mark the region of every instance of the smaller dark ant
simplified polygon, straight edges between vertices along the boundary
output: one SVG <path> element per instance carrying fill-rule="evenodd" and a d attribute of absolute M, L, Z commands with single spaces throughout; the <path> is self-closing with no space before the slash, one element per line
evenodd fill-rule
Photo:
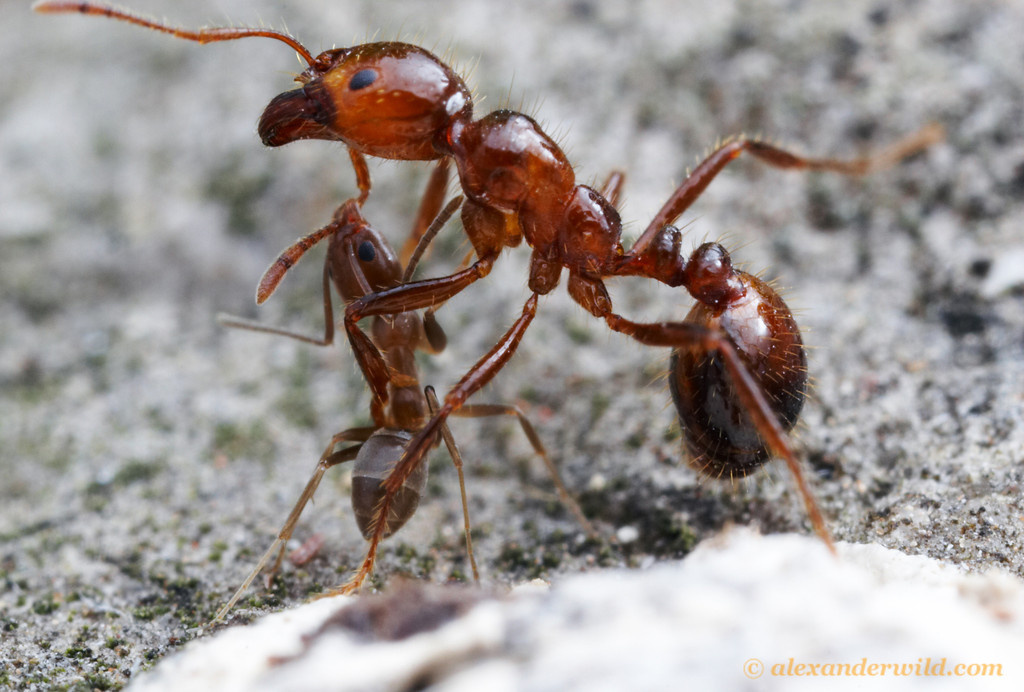
<path fill-rule="evenodd" d="M 416 349 L 436 354 L 446 348 L 446 335 L 429 310 L 422 317 L 416 312 L 374 317 L 370 330 L 372 342 L 385 356 L 390 375 L 386 400 L 374 396 L 370 407 L 374 426 L 348 429 L 333 436 L 278 536 L 239 588 L 213 619 L 222 620 L 276 552 L 268 579 L 279 570 L 287 544 L 307 503 L 312 499 L 327 469 L 354 459 L 352 478 L 352 505 L 357 524 L 366 539 L 374 535 L 380 520 L 377 510 L 384 494 L 384 484 L 412 436 L 439 406 L 432 387 L 421 388 L 415 357 Z M 448 174 L 447 165 L 436 167 L 411 235 L 417 242 L 404 271 L 388 241 L 364 220 L 360 208 L 361 198 L 349 200 L 337 209 L 331 222 L 299 242 L 329 238 L 323 273 L 324 336 L 317 338 L 229 316 L 220 316 L 222 325 L 285 336 L 321 346 L 333 344 L 334 328 L 331 283 L 346 304 L 362 296 L 409 281 L 424 250 L 462 202 L 462 197 L 453 198 L 428 225 L 424 217 L 434 212 L 445 191 Z M 537 455 L 543 460 L 561 499 L 589 534 L 597 535 L 568 491 L 533 426 L 518 407 L 512 405 L 478 404 L 465 407 L 457 414 L 466 417 L 515 416 Z M 389 508 L 385 538 L 399 530 L 416 511 L 427 481 L 427 463 L 407 478 Z M 459 480 L 467 554 L 475 581 L 480 577 L 473 550 L 462 458 L 447 424 L 439 429 L 456 469 Z M 344 442 L 358 443 L 335 452 L 335 447 Z M 288 259 L 292 264 L 302 255 L 301 251 Z"/>

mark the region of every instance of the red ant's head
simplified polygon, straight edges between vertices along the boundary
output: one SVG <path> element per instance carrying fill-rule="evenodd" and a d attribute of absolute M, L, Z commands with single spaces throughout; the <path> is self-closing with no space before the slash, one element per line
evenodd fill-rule
<path fill-rule="evenodd" d="M 441 156 L 434 146 L 435 141 L 443 144 L 449 127 L 460 119 L 470 119 L 472 106 L 470 92 L 460 77 L 428 50 L 401 42 L 380 42 L 323 52 L 315 57 L 298 41 L 286 33 L 266 28 L 217 27 L 188 30 L 149 19 L 123 9 L 98 3 L 61 0 L 38 0 L 32 8 L 44 13 L 79 13 L 107 17 L 203 44 L 252 37 L 272 38 L 294 48 L 310 67 L 296 79 L 304 86 L 276 97 L 267 107 L 260 120 L 259 132 L 266 146 L 278 146 L 301 139 L 341 140 L 354 150 L 375 157 L 404 160 L 433 160 Z"/>
<path fill-rule="evenodd" d="M 440 156 L 434 145 L 435 140 L 443 135 L 454 118 L 469 116 L 472 107 L 470 92 L 459 76 L 431 53 L 410 43 L 384 42 L 326 51 L 315 58 L 308 69 L 296 79 L 304 86 L 277 96 L 266 108 L 259 122 L 259 134 L 267 146 L 278 146 L 301 139 L 320 139 L 341 141 L 359 152 L 376 157 L 405 160 L 431 160 Z"/>

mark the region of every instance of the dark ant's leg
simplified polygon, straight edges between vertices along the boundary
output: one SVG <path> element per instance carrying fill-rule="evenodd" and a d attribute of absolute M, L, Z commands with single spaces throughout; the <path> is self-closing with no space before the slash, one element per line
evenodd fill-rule
<path fill-rule="evenodd" d="M 458 449 L 453 436 L 448 426 L 445 422 L 441 427 L 441 433 L 456 469 L 459 481 L 464 523 L 464 533 L 467 552 L 475 582 L 479 582 L 479 572 L 472 545 L 471 530 L 469 515 L 468 502 L 465 484 L 463 459 Z M 436 414 L 440 406 L 433 387 L 427 386 L 424 390 L 432 416 Z"/>
<path fill-rule="evenodd" d="M 331 224 L 301 239 L 285 250 L 266 272 L 260 283 L 257 294 L 257 303 L 263 302 L 274 291 L 286 272 L 300 259 L 305 252 L 322 239 L 339 232 L 348 225 L 363 221 L 356 200 L 349 200 L 337 210 Z M 373 392 L 376 404 L 382 407 L 387 398 L 387 387 L 390 377 L 387 367 L 369 338 L 353 322 L 345 326 L 358 364 Z M 231 316 L 220 316 L 219 321 L 227 326 L 286 336 L 311 344 L 324 346 L 333 343 L 335 325 L 331 295 L 329 266 L 325 260 L 323 280 L 323 292 L 325 323 L 325 335 L 321 339 Z M 435 218 L 433 222 L 422 235 L 416 248 L 416 260 L 459 206 L 463 198 L 454 198 Z M 425 318 L 429 345 L 436 351 L 443 350 L 446 342 L 443 331 L 429 313 Z M 407 278 L 415 267 L 415 260 L 406 270 Z M 353 162 L 365 159 L 353 157 Z M 357 264 L 353 258 L 352 266 Z"/>
<path fill-rule="evenodd" d="M 272 293 L 285 273 L 310 247 L 323 238 L 337 232 L 357 219 L 361 219 L 355 200 L 349 200 L 336 211 L 334 221 L 320 230 L 301 239 L 283 253 L 267 271 L 261 281 L 256 301 L 261 303 L 260 296 Z M 319 339 L 281 328 L 266 326 L 261 323 L 228 315 L 218 315 L 218 321 L 225 326 L 284 336 L 319 346 L 326 346 L 334 343 L 335 323 L 331 293 L 329 263 L 325 260 L 323 275 L 323 299 L 325 326 L 324 338 Z M 382 421 L 380 415 L 387 399 L 387 385 L 391 376 L 382 357 L 369 357 L 353 343 L 353 348 L 357 363 L 371 388 L 373 395 L 372 411 L 374 421 Z M 364 350 L 367 343 L 376 351 L 370 340 L 355 327 Z"/>
<path fill-rule="evenodd" d="M 335 325 L 331 295 L 329 268 L 325 262 L 323 274 L 323 300 L 325 323 L 325 330 L 323 338 L 319 339 L 281 328 L 268 326 L 259 322 L 224 314 L 219 314 L 216 319 L 223 326 L 283 336 L 319 346 L 327 346 L 333 343 Z"/>
<path fill-rule="evenodd" d="M 320 229 L 301 238 L 284 250 L 265 272 L 261 278 L 257 288 L 256 299 L 257 304 L 263 304 L 274 292 L 287 271 L 298 262 L 305 253 L 323 239 L 335 234 L 346 225 L 362 218 L 358 208 L 357 200 L 348 200 L 335 211 L 334 217 L 330 223 Z"/>
<path fill-rule="evenodd" d="M 265 272 L 257 286 L 256 303 L 261 304 L 271 296 L 286 273 L 308 250 L 325 238 L 335 233 L 346 224 L 362 219 L 359 209 L 368 197 L 371 186 L 368 164 L 364 156 L 355 150 L 349 149 L 349 154 L 356 176 L 357 185 L 360 191 L 358 198 L 348 200 L 337 209 L 331 222 L 324 227 L 300 239 L 284 250 Z"/>
<path fill-rule="evenodd" d="M 335 435 L 321 457 L 312 476 L 307 483 L 299 499 L 289 515 L 274 541 L 228 602 L 219 610 L 212 622 L 220 621 L 234 606 L 262 570 L 276 551 L 277 557 L 268 575 L 268 581 L 278 570 L 283 558 L 287 542 L 291 537 L 295 527 L 306 505 L 313 497 L 326 471 L 332 467 L 355 458 L 363 442 L 367 440 L 377 428 L 352 428 Z M 334 452 L 334 446 L 345 441 L 359 442 L 359 444 Z"/>
<path fill-rule="evenodd" d="M 402 266 L 408 267 L 414 251 L 421 244 L 420 240 L 431 224 L 432 220 L 436 219 L 447 191 L 450 174 L 450 157 L 442 157 L 436 164 L 429 179 L 423 196 L 410 234 L 403 246 L 399 255 L 399 261 Z"/>
<path fill-rule="evenodd" d="M 374 395 L 373 407 L 381 411 L 388 397 L 387 386 L 391 379 L 391 374 L 379 350 L 369 337 L 358 326 L 357 322 L 365 316 L 394 314 L 403 310 L 375 312 L 349 319 L 350 306 L 346 312 L 346 331 L 358 365 Z M 456 197 L 448 203 L 422 235 L 400 285 L 395 290 L 403 288 L 423 251 L 435 237 L 462 202 L 462 197 Z M 444 332 L 433 317 L 433 313 L 428 311 L 424 318 L 424 326 L 427 339 L 425 345 L 435 353 L 443 350 L 447 342 Z M 325 263 L 324 285 L 326 332 L 324 341 L 330 344 L 334 331 L 333 312 L 330 303 L 329 272 Z M 272 330 L 259 330 L 280 333 L 316 343 L 321 343 L 289 333 Z M 368 293 L 354 303 L 360 303 L 381 293 Z M 351 263 L 354 267 L 358 263 L 352 257 Z M 375 415 L 374 421 L 382 420 Z"/>
<path fill-rule="evenodd" d="M 535 453 L 543 462 L 555 486 L 561 502 L 568 508 L 590 537 L 595 538 L 599 535 L 582 510 L 563 482 L 561 475 L 532 424 L 522 411 L 516 405 L 494 404 L 468 404 L 450 414 L 454 416 L 471 418 L 501 416 L 515 416 L 529 441 Z"/>
<path fill-rule="evenodd" d="M 835 548 L 821 512 L 812 494 L 788 437 L 757 381 L 745 366 L 732 343 L 720 332 L 687 322 L 637 323 L 610 312 L 603 317 L 609 327 L 615 331 L 628 335 L 646 345 L 660 347 L 673 347 L 688 346 L 698 342 L 709 352 L 716 351 L 720 353 L 736 388 L 736 392 L 762 439 L 772 452 L 783 459 L 794 478 L 807 510 L 813 528 L 826 544 L 831 552 L 835 553 Z"/>
<path fill-rule="evenodd" d="M 407 478 L 422 461 L 436 439 L 448 416 L 460 408 L 470 396 L 490 381 L 513 356 L 536 312 L 538 294 L 534 293 L 525 303 L 522 314 L 495 346 L 468 371 L 446 396 L 443 405 L 409 443 L 405 452 L 384 484 L 385 494 L 377 510 L 377 519 L 366 557 L 356 575 L 346 584 L 325 594 L 326 596 L 351 593 L 357 590 L 372 570 L 379 544 L 387 530 L 386 518 L 390 513 L 392 499 Z"/>
<path fill-rule="evenodd" d="M 704 159 L 672 194 L 631 249 L 629 255 L 639 255 L 654 238 L 660 229 L 674 221 L 700 196 L 717 174 L 728 164 L 746 152 L 775 168 L 786 169 L 829 171 L 847 175 L 861 175 L 893 165 L 897 162 L 941 140 L 944 135 L 943 127 L 933 124 L 878 153 L 847 160 L 805 158 L 762 141 L 742 137 L 726 142 Z"/>

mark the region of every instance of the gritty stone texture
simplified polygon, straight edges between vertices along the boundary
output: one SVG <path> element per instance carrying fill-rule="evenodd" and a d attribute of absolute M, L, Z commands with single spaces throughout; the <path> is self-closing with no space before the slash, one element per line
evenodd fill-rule
<path fill-rule="evenodd" d="M 286 243 L 323 224 L 355 188 L 342 147 L 316 141 L 265 150 L 253 131 L 261 110 L 298 69 L 288 48 L 268 40 L 201 46 L 95 18 L 33 15 L 24 2 L 1 4 L 0 153 L 0 683 L 16 688 L 117 688 L 196 635 L 268 546 L 332 433 L 368 421 L 368 396 L 345 343 L 326 349 L 217 326 L 217 312 L 234 313 L 315 334 L 321 327 L 319 252 L 306 258 L 259 311 L 251 303 L 257 278 Z M 804 329 L 815 388 L 800 425 L 797 447 L 836 539 L 890 548 L 980 573 L 997 568 L 1022 576 L 1021 463 L 1024 459 L 1024 155 L 1021 54 L 1024 6 L 1001 1 L 763 2 L 509 3 L 222 0 L 212 3 L 140 1 L 134 7 L 190 25 L 258 21 L 287 27 L 314 50 L 373 37 L 411 39 L 448 55 L 472 75 L 481 113 L 507 103 L 533 114 L 562 142 L 582 181 L 599 181 L 615 167 L 628 171 L 622 211 L 628 245 L 701 154 L 722 135 L 756 132 L 813 155 L 850 155 L 884 146 L 936 120 L 947 129 L 947 141 L 893 169 L 862 179 L 777 172 L 750 160 L 731 165 L 685 216 L 686 246 L 723 237 L 738 261 L 778 281 Z M 668 354 L 610 333 L 559 291 L 546 298 L 517 356 L 476 400 L 521 403 L 606 541 L 588 541 L 565 510 L 513 421 L 454 421 L 465 454 L 476 547 L 485 585 L 500 590 L 539 576 L 558 584 L 571 573 L 678 560 L 732 523 L 767 533 L 810 533 L 804 510 L 781 466 L 732 484 L 701 479 L 681 462 L 679 432 L 662 380 Z M 310 564 L 286 568 L 271 591 L 254 588 L 233 615 L 233 623 L 290 606 L 347 578 L 365 548 L 348 508 L 346 472 L 331 473 L 298 529 L 296 544 L 321 531 L 326 545 Z M 512 322 L 525 299 L 526 249 L 505 254 L 489 278 L 447 304 L 439 316 L 451 339 L 447 353 L 423 360 L 424 380 L 445 392 Z M 400 574 L 440 584 L 467 575 L 455 473 L 440 453 L 418 515 L 384 547 L 372 588 Z M 366 214 L 397 244 L 404 236 L 429 168 L 426 164 L 373 163 L 374 189 Z M 691 305 L 681 292 L 626 279 L 611 284 L 617 311 L 634 319 L 679 319 Z M 468 249 L 456 226 L 444 231 L 422 275 L 449 273 Z M 742 658 L 722 664 L 729 684 L 743 688 Z"/>
<path fill-rule="evenodd" d="M 884 689 L 1011 689 L 1024 682 L 1017 656 L 1024 641 L 1024 583 L 1004 573 L 967 575 L 938 561 L 872 545 L 842 544 L 838 561 L 816 540 L 794 535 L 761 537 L 743 529 L 704 543 L 682 562 L 667 562 L 645 570 L 609 570 L 562 578 L 551 588 L 529 586 L 497 599 L 463 588 L 430 586 L 418 581 L 395 586 L 382 596 L 318 601 L 190 645 L 183 654 L 170 657 L 132 686 L 135 692 L 161 692 L 185 688 L 218 691 L 428 689 L 437 690 L 665 690 L 685 684 L 696 689 Z M 396 614 L 419 627 L 402 632 L 387 626 Z"/>

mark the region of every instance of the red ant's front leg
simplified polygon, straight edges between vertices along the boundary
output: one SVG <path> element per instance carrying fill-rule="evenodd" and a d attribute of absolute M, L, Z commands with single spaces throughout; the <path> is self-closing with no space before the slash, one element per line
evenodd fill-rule
<path fill-rule="evenodd" d="M 488 275 L 503 247 L 507 232 L 505 215 L 491 211 L 473 203 L 466 203 L 462 209 L 462 220 L 478 258 L 471 266 L 448 276 L 409 282 L 364 295 L 348 304 L 345 314 L 344 325 L 355 354 L 373 387 L 387 385 L 387 367 L 380 352 L 367 335 L 358 328 L 358 322 L 365 317 L 380 315 L 392 315 L 425 308 L 434 309 L 472 284 Z M 431 237 L 429 228 L 424 237 Z"/>
<path fill-rule="evenodd" d="M 367 554 L 357 574 L 345 584 L 325 595 L 346 594 L 356 591 L 372 570 L 379 544 L 388 532 L 386 519 L 389 515 L 394 497 L 405 481 L 424 460 L 428 450 L 432 447 L 448 417 L 463 406 L 466 400 L 493 378 L 512 357 L 536 313 L 538 294 L 534 293 L 525 303 L 522 314 L 495 346 L 468 371 L 446 396 L 443 405 L 412 439 L 391 474 L 383 484 L 385 493 L 378 506 L 373 533 L 368 539 L 370 544 Z"/>
<path fill-rule="evenodd" d="M 480 279 L 488 275 L 499 253 L 495 252 L 491 255 L 482 257 L 468 268 L 446 277 L 411 282 L 377 292 L 368 294 L 350 303 L 346 308 L 344 325 L 355 355 L 375 392 L 378 387 L 385 388 L 389 378 L 387 366 L 379 350 L 358 326 L 358 322 L 365 317 L 380 315 L 392 315 L 424 308 L 432 308 L 443 303 Z"/>

